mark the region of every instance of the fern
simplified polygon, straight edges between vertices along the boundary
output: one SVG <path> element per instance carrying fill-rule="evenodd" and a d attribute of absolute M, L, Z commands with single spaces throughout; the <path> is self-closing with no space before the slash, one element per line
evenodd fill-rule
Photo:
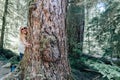
<path fill-rule="evenodd" d="M 89 65 L 91 67 L 99 72 L 104 76 L 102 77 L 106 77 L 110 80 L 113 80 L 120 79 L 120 68 L 116 66 L 104 64 L 104 63 L 97 62 L 90 60 L 86 61 L 85 60 L 85 64 Z"/>

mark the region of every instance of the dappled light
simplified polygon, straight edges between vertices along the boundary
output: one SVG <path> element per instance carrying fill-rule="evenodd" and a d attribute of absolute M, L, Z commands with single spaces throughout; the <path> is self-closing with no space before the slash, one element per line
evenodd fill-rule
<path fill-rule="evenodd" d="M 120 0 L 16 0 L 0 0 L 0 80 L 120 80 Z"/>

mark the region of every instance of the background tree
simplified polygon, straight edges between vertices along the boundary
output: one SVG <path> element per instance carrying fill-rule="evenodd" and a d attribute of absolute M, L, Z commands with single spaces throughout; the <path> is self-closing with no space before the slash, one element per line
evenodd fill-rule
<path fill-rule="evenodd" d="M 1 33 L 0 40 L 0 50 L 4 49 L 3 48 L 4 38 L 4 34 L 6 23 L 6 18 L 8 5 L 8 0 L 6 0 L 5 3 L 4 11 L 2 19 L 3 20 L 2 25 Z"/>
<path fill-rule="evenodd" d="M 81 2 L 83 1 L 75 0 L 77 1 L 70 0 L 69 0 L 68 5 L 67 20 L 67 26 L 68 38 L 68 42 L 70 50 L 72 51 L 73 47 L 75 47 L 75 44 L 79 44 L 79 47 L 78 47 L 82 53 L 83 44 L 84 30 L 84 22 L 85 18 L 84 11 L 85 13 L 84 8 L 84 4 L 80 5 L 77 5 L 77 2 L 83 3 Z"/>

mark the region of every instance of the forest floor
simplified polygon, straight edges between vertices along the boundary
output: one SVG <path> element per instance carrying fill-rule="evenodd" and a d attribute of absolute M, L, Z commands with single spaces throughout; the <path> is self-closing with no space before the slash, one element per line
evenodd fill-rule
<path fill-rule="evenodd" d="M 104 79 L 100 79 L 100 75 L 93 72 L 89 72 L 88 70 L 88 72 L 84 71 L 81 71 L 72 69 L 73 77 L 74 75 L 75 80 L 102 80 Z M 8 65 L 7 66 L 8 67 L 3 67 L 6 66 L 6 64 L 8 64 L 8 63 L 9 62 L 0 61 L 0 80 L 5 80 L 3 78 L 10 74 L 11 72 L 10 73 L 10 69 L 9 65 Z"/>
<path fill-rule="evenodd" d="M 3 67 L 6 63 L 7 62 L 0 61 L 0 80 L 3 80 L 1 78 L 9 73 L 10 73 L 10 68 L 8 67 Z"/>

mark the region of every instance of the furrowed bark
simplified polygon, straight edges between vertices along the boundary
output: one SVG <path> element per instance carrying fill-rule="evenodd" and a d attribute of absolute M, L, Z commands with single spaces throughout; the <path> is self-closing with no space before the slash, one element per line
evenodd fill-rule
<path fill-rule="evenodd" d="M 28 40 L 32 45 L 32 47 L 31 48 L 27 48 L 23 59 L 21 63 L 21 67 L 22 71 L 21 76 L 23 80 L 29 79 L 32 80 L 69 80 L 73 79 L 71 77 L 70 71 L 71 72 L 68 59 L 67 58 L 67 53 L 66 38 L 65 25 L 66 7 L 66 1 L 64 0 L 37 0 L 30 6 L 29 13 L 29 29 Z"/>

